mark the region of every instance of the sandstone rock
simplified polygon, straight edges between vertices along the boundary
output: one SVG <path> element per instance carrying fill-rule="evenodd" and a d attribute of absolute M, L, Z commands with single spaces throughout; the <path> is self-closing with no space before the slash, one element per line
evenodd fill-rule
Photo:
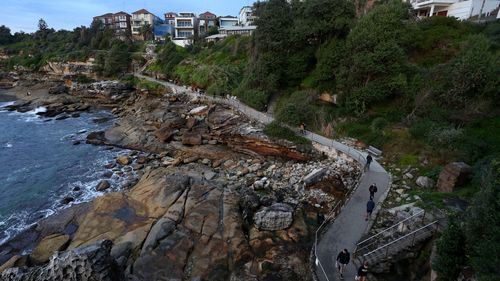
<path fill-rule="evenodd" d="M 434 182 L 433 180 L 428 177 L 423 176 L 419 176 L 416 181 L 416 183 L 419 187 L 426 188 L 433 188 L 435 183 Z"/>
<path fill-rule="evenodd" d="M 326 169 L 322 168 L 319 168 L 315 169 L 310 173 L 306 176 L 305 176 L 303 180 L 306 185 L 310 185 L 319 182 L 326 172 Z"/>
<path fill-rule="evenodd" d="M 471 178 L 472 174 L 472 168 L 464 162 L 454 162 L 445 166 L 440 174 L 438 179 L 437 186 L 438 191 L 443 192 L 451 192 L 455 190 L 455 188 L 462 186 L 469 182 Z"/>
<path fill-rule="evenodd" d="M 50 87 L 48 93 L 54 95 L 64 94 L 68 93 L 69 88 L 65 85 L 58 85 L 60 86 Z"/>
<path fill-rule="evenodd" d="M 149 160 L 147 156 L 143 155 L 139 155 L 136 160 L 136 163 L 139 164 L 147 164 L 145 163 L 149 162 Z"/>
<path fill-rule="evenodd" d="M 167 142 L 171 140 L 175 133 L 175 129 L 171 128 L 168 126 L 160 128 L 156 131 L 155 135 L 161 143 L 162 142 Z"/>
<path fill-rule="evenodd" d="M 204 178 L 207 180 L 212 180 L 216 175 L 217 174 L 211 171 L 208 171 L 204 173 Z"/>
<path fill-rule="evenodd" d="M 67 235 L 56 234 L 45 237 L 41 241 L 30 255 L 30 259 L 33 263 L 38 264 L 44 263 L 48 261 L 50 256 L 56 251 L 60 251 L 67 247 L 71 238 Z"/>
<path fill-rule="evenodd" d="M 12 257 L 2 265 L 0 267 L 0 273 L 7 269 L 15 267 L 21 267 L 25 265 L 27 261 L 27 257 L 26 256 L 22 256 L 16 255 Z"/>
<path fill-rule="evenodd" d="M 197 121 L 195 118 L 191 117 L 187 119 L 186 123 L 186 127 L 189 129 L 191 129 L 196 125 Z"/>
<path fill-rule="evenodd" d="M 130 157 L 126 156 L 121 155 L 123 156 L 119 156 L 116 158 L 116 162 L 121 165 L 127 165 L 131 163 L 131 161 Z"/>
<path fill-rule="evenodd" d="M 205 106 L 200 106 L 193 109 L 188 113 L 191 115 L 205 115 L 207 114 L 209 109 L 208 106 L 204 105 Z"/>
<path fill-rule="evenodd" d="M 192 132 L 185 132 L 182 137 L 182 144 L 185 145 L 201 145 L 202 143 L 202 138 L 200 134 Z"/>
<path fill-rule="evenodd" d="M 254 221 L 256 225 L 259 229 L 272 231 L 284 229 L 289 228 L 293 221 L 293 209 L 290 205 L 282 203 L 276 203 L 268 207 L 266 207 L 257 212 L 254 217 Z"/>
<path fill-rule="evenodd" d="M 65 252 L 58 253 L 51 257 L 50 261 L 47 265 L 31 267 L 11 268 L 6 270 L 0 274 L 0 280 L 11 281 L 30 281 L 47 280 L 54 281 L 59 280 L 72 281 L 85 280 L 108 281 L 123 280 L 123 275 L 110 255 L 111 241 L 105 241 L 97 244 Z"/>
<path fill-rule="evenodd" d="M 102 180 L 96 187 L 96 191 L 103 191 L 109 188 L 110 188 L 111 185 L 110 185 L 109 181 L 105 180 Z"/>
<path fill-rule="evenodd" d="M 87 135 L 87 137 L 86 142 L 89 144 L 100 145 L 105 143 L 106 141 L 105 133 L 101 131 L 97 132 L 93 132 Z"/>

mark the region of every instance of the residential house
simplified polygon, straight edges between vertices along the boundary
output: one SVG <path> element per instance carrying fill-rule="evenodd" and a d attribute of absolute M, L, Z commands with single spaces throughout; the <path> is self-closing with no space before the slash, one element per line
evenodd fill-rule
<path fill-rule="evenodd" d="M 160 22 L 161 22 L 161 19 L 157 16 L 151 13 L 145 9 L 142 9 L 132 13 L 131 26 L 132 30 L 131 31 L 133 37 L 140 40 L 143 38 L 141 32 L 142 27 L 146 25 L 150 25 L 154 32 L 154 26 Z"/>
<path fill-rule="evenodd" d="M 183 47 L 190 44 L 193 37 L 195 37 L 197 32 L 197 19 L 194 13 L 184 12 L 180 12 L 175 18 L 175 34 L 173 42 L 178 45 Z"/>
<path fill-rule="evenodd" d="M 478 18 L 481 13 L 481 17 L 496 16 L 491 13 L 497 13 L 500 4 L 500 0 L 428 0 L 409 0 L 416 14 L 420 18 L 434 16 L 443 16 L 454 17 L 460 20 L 466 20 L 472 18 Z"/>
<path fill-rule="evenodd" d="M 155 41 L 163 41 L 167 38 L 173 38 L 175 31 L 175 30 L 174 26 L 170 24 L 166 21 L 162 21 L 155 24 L 153 29 L 154 37 Z"/>
<path fill-rule="evenodd" d="M 224 17 L 220 17 L 219 20 L 219 28 L 224 28 L 233 26 L 237 26 L 239 23 L 239 19 L 235 17 L 231 16 L 226 16 Z"/>
<path fill-rule="evenodd" d="M 131 15 L 125 12 L 121 11 L 116 13 L 113 16 L 113 28 L 117 34 L 125 36 L 126 35 L 130 33 L 131 29 Z"/>
<path fill-rule="evenodd" d="M 112 28 L 113 26 L 113 13 L 106 13 L 106 14 L 99 16 L 97 16 L 93 17 L 93 22 L 101 22 L 104 29 L 105 28 L 107 27 Z"/>
<path fill-rule="evenodd" d="M 126 36 L 130 33 L 131 27 L 131 16 L 122 11 L 115 13 L 109 13 L 99 16 L 94 17 L 93 20 L 95 22 L 102 22 L 102 28 L 108 28 L 114 30 L 117 35 L 121 38 Z"/>
<path fill-rule="evenodd" d="M 207 11 L 208 12 L 203 13 L 198 16 L 199 35 L 201 36 L 207 33 L 212 27 L 216 27 L 217 22 L 217 18 L 215 14 L 212 13 Z"/>
<path fill-rule="evenodd" d="M 245 36 L 246 35 L 250 35 L 255 31 L 257 27 L 255 26 L 230 26 L 226 27 L 222 27 L 219 29 L 219 33 L 225 35 L 229 36 L 230 35 L 241 35 Z"/>
<path fill-rule="evenodd" d="M 254 25 L 254 22 L 256 18 L 254 15 L 253 10 L 253 8 L 249 6 L 244 6 L 244 7 L 240 9 L 239 18 L 239 25 L 244 26 L 250 26 Z"/>
<path fill-rule="evenodd" d="M 175 26 L 175 18 L 178 16 L 177 13 L 171 12 L 169 12 L 164 14 L 165 22 L 167 24 L 171 24 L 169 25 Z"/>

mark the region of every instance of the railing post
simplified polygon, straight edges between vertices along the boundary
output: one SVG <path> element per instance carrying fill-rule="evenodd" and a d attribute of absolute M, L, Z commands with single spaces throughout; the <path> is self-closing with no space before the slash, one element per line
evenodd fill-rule
<path fill-rule="evenodd" d="M 426 211 L 424 208 L 424 212 L 422 218 L 422 222 L 420 223 L 424 224 L 425 222 Z"/>
<path fill-rule="evenodd" d="M 389 252 L 390 245 L 386 247 L 386 253 L 385 258 L 389 257 L 388 256 L 388 252 Z"/>
<path fill-rule="evenodd" d="M 415 238 L 417 232 L 414 232 L 412 239 L 412 248 L 414 246 Z"/>

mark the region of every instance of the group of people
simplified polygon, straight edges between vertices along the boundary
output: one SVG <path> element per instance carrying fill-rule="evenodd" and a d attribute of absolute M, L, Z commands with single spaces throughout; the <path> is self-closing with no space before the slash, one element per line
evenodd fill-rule
<path fill-rule="evenodd" d="M 344 279 L 344 272 L 347 266 L 350 261 L 350 254 L 347 249 L 343 249 L 337 256 L 336 261 L 336 266 L 340 274 L 340 279 Z M 365 261 L 362 265 L 358 268 L 357 273 L 355 280 L 360 281 L 366 281 L 368 270 L 368 262 Z"/>
<path fill-rule="evenodd" d="M 337 256 L 336 261 L 336 266 L 338 270 L 340 275 L 340 279 L 344 279 L 344 272 L 347 266 L 350 261 L 350 254 L 347 249 L 343 249 Z M 378 190 L 376 183 L 372 183 L 368 188 L 369 195 L 369 199 L 367 203 L 367 212 L 365 217 L 365 221 L 370 218 L 375 207 L 374 198 L 375 194 Z M 367 281 L 368 264 L 366 261 L 358 268 L 357 273 L 355 280 L 360 281 Z"/>

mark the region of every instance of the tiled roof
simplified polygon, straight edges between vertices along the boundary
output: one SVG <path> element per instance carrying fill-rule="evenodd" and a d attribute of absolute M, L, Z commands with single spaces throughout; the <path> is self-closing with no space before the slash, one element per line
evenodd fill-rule
<path fill-rule="evenodd" d="M 151 14 L 150 12 L 145 9 L 141 9 L 137 11 L 132 13 L 133 14 Z"/>
<path fill-rule="evenodd" d="M 108 13 L 98 16 L 95 17 L 112 17 L 113 15 L 113 13 Z"/>
<path fill-rule="evenodd" d="M 129 15 L 129 14 L 123 11 L 118 11 L 120 12 L 115 13 L 115 15 L 126 14 L 124 15 Z"/>
<path fill-rule="evenodd" d="M 199 15 L 201 17 L 207 17 L 211 16 L 216 17 L 216 15 L 208 11 L 205 12 Z"/>

